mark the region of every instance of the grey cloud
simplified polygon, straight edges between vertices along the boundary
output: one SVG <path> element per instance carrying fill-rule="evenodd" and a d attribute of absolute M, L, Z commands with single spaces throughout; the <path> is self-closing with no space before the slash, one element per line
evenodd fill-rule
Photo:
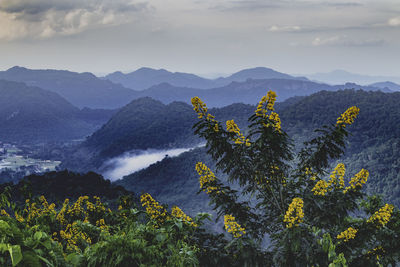
<path fill-rule="evenodd" d="M 92 28 L 101 27 L 108 25 L 117 25 L 130 22 L 135 19 L 135 13 L 146 12 L 150 9 L 150 5 L 144 2 L 119 0 L 88 0 L 84 1 L 80 0 L 2 0 L 0 3 L 0 20 L 3 26 L 0 30 L 0 39 L 15 39 L 28 37 L 41 38 L 46 38 L 58 35 L 70 35 L 79 33 Z"/>
<path fill-rule="evenodd" d="M 328 3 L 323 3 L 324 5 L 336 7 L 355 7 L 364 6 L 364 4 L 357 2 L 327 2 Z"/>
<path fill-rule="evenodd" d="M 312 41 L 312 45 L 315 46 L 338 46 L 357 47 L 377 46 L 381 46 L 385 44 L 385 40 L 381 39 L 370 39 L 360 40 L 350 39 L 346 36 L 333 36 L 329 37 L 324 37 L 326 38 L 317 37 Z"/>
<path fill-rule="evenodd" d="M 287 1 L 278 1 L 280 0 L 275 1 L 265 0 L 266 1 L 258 0 L 239 0 L 237 1 L 228 1 L 221 3 L 217 5 L 211 5 L 213 6 L 209 9 L 213 9 L 221 11 L 257 11 L 265 9 L 278 8 L 283 6 L 283 4 Z"/>

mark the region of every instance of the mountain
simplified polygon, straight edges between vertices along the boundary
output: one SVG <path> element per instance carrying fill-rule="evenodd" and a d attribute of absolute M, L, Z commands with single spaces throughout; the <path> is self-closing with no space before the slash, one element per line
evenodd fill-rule
<path fill-rule="evenodd" d="M 66 100 L 57 94 L 37 87 L 28 86 L 22 83 L 0 80 L 0 140 L 4 142 L 17 142 L 32 143 L 62 141 L 76 139 L 81 139 L 95 131 L 112 113 L 111 111 L 98 111 L 88 109 L 81 111 Z"/>
<path fill-rule="evenodd" d="M 380 88 L 385 89 L 385 88 L 394 91 L 400 91 L 400 85 L 389 81 L 385 81 L 387 82 L 380 82 L 374 83 L 369 86 L 371 86 Z"/>
<path fill-rule="evenodd" d="M 348 147 L 344 156 L 340 161 L 346 163 L 346 175 L 348 179 L 363 168 L 369 170 L 370 176 L 365 188 L 368 192 L 382 194 L 388 202 L 400 206 L 400 127 L 400 108 L 398 104 L 400 100 L 400 93 L 369 92 L 358 90 L 342 90 L 335 92 L 322 91 L 310 96 L 288 99 L 289 104 L 285 103 L 279 104 L 275 107 L 281 118 L 283 129 L 292 137 L 297 148 L 301 147 L 303 141 L 309 140 L 315 134 L 312 130 L 326 124 L 334 124 L 338 116 L 349 107 L 355 105 L 361 109 L 359 116 L 353 125 L 348 128 L 350 133 Z M 214 164 L 206 153 L 204 148 L 198 148 L 182 154 L 174 158 L 165 158 L 145 169 L 127 176 L 115 183 L 137 193 L 149 192 L 156 198 L 170 205 L 178 205 L 194 214 L 200 211 L 211 211 L 207 205 L 208 199 L 204 193 L 196 194 L 199 189 L 198 176 L 194 168 L 196 162 L 201 161 L 213 168 Z M 247 117 L 254 111 L 255 106 L 249 106 L 248 110 L 243 110 L 241 106 L 231 105 L 236 112 L 230 116 L 234 119 L 238 112 Z M 225 121 L 218 114 L 215 119 Z M 244 125 L 240 125 L 241 130 L 245 130 Z M 332 167 L 337 163 L 332 162 Z M 225 177 L 216 175 L 221 178 Z"/>
<path fill-rule="evenodd" d="M 225 78 L 221 77 L 213 80 L 200 77 L 193 74 L 177 72 L 172 72 L 162 69 L 141 68 L 133 72 L 125 74 L 119 71 L 109 74 L 103 78 L 112 81 L 112 82 L 121 84 L 126 87 L 136 90 L 143 90 L 162 83 L 167 83 L 177 87 L 184 87 L 204 89 L 208 89 L 227 85 L 233 82 L 242 82 L 248 79 L 289 79 L 308 80 L 303 77 L 295 77 L 282 73 L 276 71 L 269 68 L 259 67 L 250 69 L 244 69 Z"/>
<path fill-rule="evenodd" d="M 181 102 L 173 102 L 167 105 L 147 97 L 135 100 L 120 110 L 105 124 L 97 131 L 87 138 L 72 155 L 67 155 L 63 163 L 63 167 L 77 171 L 84 171 L 93 170 L 98 171 L 106 160 L 121 155 L 126 152 L 131 151 L 138 151 L 150 149 L 164 149 L 189 147 L 193 147 L 201 143 L 201 140 L 193 134 L 192 126 L 197 122 L 197 115 L 193 110 L 192 106 Z M 247 119 L 247 115 L 254 111 L 254 107 L 249 105 L 241 104 L 236 104 L 221 108 L 210 109 L 211 112 L 225 121 L 234 117 L 239 126 L 245 125 Z"/>
<path fill-rule="evenodd" d="M 139 93 L 142 97 L 147 96 L 159 100 L 164 103 L 170 103 L 173 101 L 182 101 L 190 104 L 191 97 L 196 96 L 200 97 L 210 107 L 221 107 L 235 103 L 256 104 L 263 95 L 269 90 L 277 91 L 278 101 L 283 101 L 294 96 L 304 96 L 312 94 L 322 90 L 335 91 L 342 89 L 363 89 L 367 91 L 386 90 L 376 87 L 366 86 L 362 86 L 352 83 L 347 83 L 343 85 L 337 85 L 333 86 L 309 81 L 290 79 L 266 79 L 260 80 L 248 79 L 243 82 L 233 82 L 226 86 L 210 89 L 197 89 L 185 87 L 178 87 L 165 83 L 154 86 Z"/>
<path fill-rule="evenodd" d="M 106 80 L 100 79 L 90 73 L 79 73 L 61 70 L 33 70 L 21 67 L 14 67 L 0 73 L 0 79 L 26 83 L 27 85 L 39 87 L 57 93 L 79 108 L 87 107 L 92 108 L 101 108 L 112 109 L 122 107 L 136 97 L 137 93 L 132 90 Z"/>
<path fill-rule="evenodd" d="M 382 81 L 391 81 L 395 82 L 400 83 L 400 77 L 390 76 L 373 76 L 358 74 L 353 73 L 342 70 L 336 70 L 326 73 L 320 73 L 305 75 L 308 78 L 312 80 L 323 82 L 331 84 L 343 84 L 349 82 L 357 83 L 363 85 L 371 84 Z"/>
<path fill-rule="evenodd" d="M 172 84 L 176 86 L 186 87 L 201 88 L 210 88 L 214 87 L 214 81 L 200 77 L 193 74 L 177 72 L 173 73 L 163 69 L 158 70 L 149 68 L 141 68 L 133 72 L 125 74 L 121 72 L 115 72 L 108 75 L 104 77 L 104 78 L 113 82 L 121 84 L 126 87 L 136 90 L 143 90 L 155 85 L 162 83 L 168 83 Z"/>
<path fill-rule="evenodd" d="M 235 73 L 228 77 L 224 78 L 219 78 L 215 80 L 217 84 L 224 85 L 226 85 L 232 82 L 242 82 L 247 80 L 248 79 L 283 79 L 308 81 L 308 79 L 304 77 L 295 77 L 284 73 L 278 72 L 272 69 L 264 67 L 255 67 L 257 68 L 245 69 Z"/>

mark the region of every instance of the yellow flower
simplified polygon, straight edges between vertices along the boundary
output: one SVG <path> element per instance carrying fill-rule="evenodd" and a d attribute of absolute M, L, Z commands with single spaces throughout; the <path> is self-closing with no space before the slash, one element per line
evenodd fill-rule
<path fill-rule="evenodd" d="M 385 226 L 389 221 L 393 211 L 394 207 L 394 206 L 389 204 L 385 204 L 385 206 L 381 208 L 372 215 L 367 221 L 369 223 L 375 223 L 379 226 Z"/>
<path fill-rule="evenodd" d="M 233 238 L 238 238 L 245 234 L 246 232 L 244 228 L 234 220 L 236 218 L 231 215 L 225 215 L 224 217 L 224 221 L 225 229 L 235 237 Z"/>
<path fill-rule="evenodd" d="M 280 132 L 281 130 L 281 122 L 280 118 L 278 114 L 274 112 L 272 112 L 269 117 L 269 119 L 273 122 L 273 126 L 274 126 L 276 130 Z"/>
<path fill-rule="evenodd" d="M 354 106 L 348 108 L 337 120 L 336 126 L 343 127 L 343 129 L 346 125 L 346 124 L 350 125 L 352 124 L 359 113 L 360 109 L 358 107 Z"/>
<path fill-rule="evenodd" d="M 314 195 L 318 195 L 323 196 L 327 193 L 329 184 L 325 181 L 323 180 L 319 180 L 315 185 L 313 189 L 312 188 L 312 192 L 314 192 Z"/>
<path fill-rule="evenodd" d="M 331 173 L 329 182 L 327 183 L 330 185 L 334 185 L 335 187 L 342 188 L 344 187 L 344 183 L 345 167 L 343 163 L 339 163 L 334 169 L 335 170 Z"/>
<path fill-rule="evenodd" d="M 251 144 L 248 138 L 247 140 L 240 131 L 240 130 L 238 126 L 234 121 L 235 120 L 228 120 L 226 123 L 227 131 L 230 132 L 234 133 L 236 134 L 236 138 L 232 139 L 235 141 L 235 144 L 245 144 L 246 146 L 250 146 Z"/>
<path fill-rule="evenodd" d="M 206 116 L 208 110 L 205 103 L 198 97 L 193 97 L 192 99 L 191 97 L 191 102 L 196 113 L 198 114 L 198 118 L 201 119 Z"/>
<path fill-rule="evenodd" d="M 350 183 L 349 181 L 350 186 L 345 188 L 345 189 L 343 192 L 345 193 L 351 189 L 361 189 L 362 185 L 366 183 L 369 176 L 369 172 L 367 170 L 363 169 L 357 173 L 352 179 L 351 177 Z"/>
<path fill-rule="evenodd" d="M 275 92 L 270 90 L 269 92 L 268 90 L 267 96 L 263 96 L 257 106 L 257 108 L 255 112 L 257 116 L 264 116 L 267 112 L 267 110 L 273 111 L 274 109 L 274 104 L 276 100 L 276 96 L 277 96 Z M 267 103 L 266 108 L 265 110 L 264 105 L 264 104 Z"/>
<path fill-rule="evenodd" d="M 215 174 L 204 164 L 202 162 L 198 162 L 195 168 L 198 173 L 200 176 L 199 180 L 200 186 L 201 189 L 208 194 L 218 190 L 219 189 L 215 186 L 209 185 L 216 181 L 216 179 Z"/>
<path fill-rule="evenodd" d="M 174 206 L 171 211 L 171 215 L 176 218 L 180 219 L 185 223 L 194 227 L 197 227 L 197 224 L 193 222 L 192 218 L 191 218 L 182 211 L 179 207 L 175 206 Z"/>
<path fill-rule="evenodd" d="M 354 239 L 356 235 L 357 231 L 358 230 L 351 227 L 348 228 L 348 229 L 344 231 L 337 235 L 337 239 L 344 239 L 345 242 L 349 241 L 350 239 Z"/>
<path fill-rule="evenodd" d="M 150 217 L 150 218 L 154 220 L 158 223 L 162 223 L 165 219 L 167 215 L 167 212 L 164 207 L 159 204 L 150 194 L 146 193 L 142 195 L 141 196 L 141 200 L 142 206 L 146 208 L 146 212 Z"/>
<path fill-rule="evenodd" d="M 1 211 L 1 215 L 4 216 L 10 217 L 10 216 L 3 208 Z"/>
<path fill-rule="evenodd" d="M 303 221 L 304 215 L 303 211 L 303 207 L 304 201 L 300 198 L 294 198 L 288 208 L 284 217 L 284 222 L 288 223 L 287 224 L 286 227 L 289 228 L 293 227 L 293 225 L 297 226 Z"/>

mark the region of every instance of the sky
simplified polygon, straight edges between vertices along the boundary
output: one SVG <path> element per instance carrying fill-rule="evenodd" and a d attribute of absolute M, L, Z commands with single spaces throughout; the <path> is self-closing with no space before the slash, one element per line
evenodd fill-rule
<path fill-rule="evenodd" d="M 4 70 L 16 65 L 36 69 L 66 69 L 79 72 L 89 71 L 99 75 L 117 71 L 129 72 L 142 67 L 162 68 L 172 71 L 188 72 L 204 75 L 228 74 L 246 68 L 264 66 L 286 73 L 305 74 L 342 69 L 357 73 L 372 75 L 400 76 L 400 0 L 394 0 L 257 0 L 38 0 L 0 0 L 0 69 Z"/>

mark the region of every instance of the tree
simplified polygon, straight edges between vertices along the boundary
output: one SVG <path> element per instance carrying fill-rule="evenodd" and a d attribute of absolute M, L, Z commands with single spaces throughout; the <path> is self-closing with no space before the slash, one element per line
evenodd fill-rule
<path fill-rule="evenodd" d="M 341 162 L 331 171 L 330 164 L 342 156 L 346 145 L 345 140 L 348 135 L 346 127 L 353 123 L 359 112 L 357 107 L 351 107 L 338 117 L 336 124 L 316 129 L 317 137 L 305 143 L 300 152 L 296 153 L 291 140 L 282 128 L 279 116 L 274 110 L 276 94 L 270 90 L 260 101 L 255 112 L 249 119 L 249 126 L 246 132 L 241 131 L 233 120 L 226 121 L 226 129 L 209 113 L 205 103 L 198 97 L 192 98 L 192 103 L 200 121 L 193 126 L 196 134 L 206 139 L 208 152 L 216 162 L 216 169 L 228 175 L 229 185 L 222 183 L 210 169 L 201 162 L 197 163 L 196 169 L 200 176 L 200 189 L 210 196 L 211 202 L 219 216 L 224 216 L 225 229 L 233 235 L 233 243 L 240 247 L 256 243 L 262 254 L 272 257 L 260 257 L 261 261 L 250 264 L 255 265 L 306 266 L 349 265 L 356 266 L 394 264 L 399 261 L 400 253 L 400 218 L 398 209 L 388 204 L 384 205 L 379 197 L 366 195 L 361 188 L 367 181 L 369 174 L 367 170 L 362 169 L 350 179 L 345 178 L 345 166 Z M 267 236 L 270 240 L 270 246 L 265 249 L 262 242 Z M 233 190 L 229 184 L 235 183 L 241 187 L 239 191 Z M 247 201 L 240 200 L 241 193 L 246 196 Z"/>

